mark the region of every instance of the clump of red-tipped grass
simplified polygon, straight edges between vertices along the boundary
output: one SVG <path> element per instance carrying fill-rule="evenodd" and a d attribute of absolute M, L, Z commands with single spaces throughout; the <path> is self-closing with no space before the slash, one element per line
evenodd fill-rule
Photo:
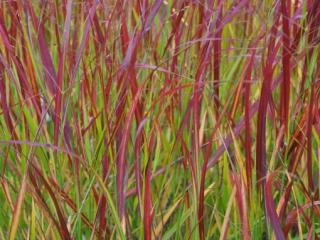
<path fill-rule="evenodd" d="M 35 1 L 10 0 L 0 2 L 0 164 L 1 168 L 0 185 L 0 239 L 241 239 L 320 239 L 319 183 L 320 105 L 320 54 L 320 2 L 315 0 L 247 1 L 131 0 L 81 1 L 77 0 Z"/>

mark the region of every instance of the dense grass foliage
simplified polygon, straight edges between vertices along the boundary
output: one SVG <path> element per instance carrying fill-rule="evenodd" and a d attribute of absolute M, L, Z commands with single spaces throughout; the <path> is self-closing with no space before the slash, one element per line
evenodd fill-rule
<path fill-rule="evenodd" d="M 320 1 L 316 0 L 51 0 L 1 0 L 0 6 L 0 239 L 270 239 L 320 239 L 320 173 Z"/>

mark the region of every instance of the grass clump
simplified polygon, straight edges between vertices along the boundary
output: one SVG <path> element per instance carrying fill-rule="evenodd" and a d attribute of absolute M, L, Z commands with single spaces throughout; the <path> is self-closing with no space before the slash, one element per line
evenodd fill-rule
<path fill-rule="evenodd" d="M 320 2 L 316 0 L 247 1 L 130 0 L 111 0 L 99 1 L 60 0 L 52 1 L 10 0 L 0 2 L 0 200 L 0 239 L 261 239 L 318 239 L 320 234 L 319 163 L 320 125 L 319 85 L 320 63 L 319 46 Z"/>

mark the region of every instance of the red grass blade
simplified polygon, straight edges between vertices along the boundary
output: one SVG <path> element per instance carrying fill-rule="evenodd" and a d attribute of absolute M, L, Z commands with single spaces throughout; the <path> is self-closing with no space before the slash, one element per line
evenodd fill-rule
<path fill-rule="evenodd" d="M 273 176 L 274 178 L 275 173 L 274 173 L 270 175 L 269 175 L 267 179 L 265 191 L 265 197 L 266 211 L 267 215 L 270 220 L 272 226 L 276 236 L 277 240 L 285 240 L 285 238 L 283 230 L 281 228 L 281 224 L 278 215 L 277 215 L 273 199 L 272 194 Z"/>
<path fill-rule="evenodd" d="M 62 238 L 67 240 L 71 240 L 72 239 L 69 233 L 69 231 L 66 224 L 65 219 L 62 212 L 58 202 L 55 196 L 55 194 L 51 188 L 50 185 L 44 177 L 40 170 L 33 164 L 32 164 L 35 172 L 41 180 L 42 181 L 52 200 L 54 204 L 58 217 L 60 223 L 59 227 L 61 228 Z"/>
<path fill-rule="evenodd" d="M 240 217 L 241 218 L 242 234 L 242 239 L 246 239 L 250 240 L 251 238 L 250 228 L 248 216 L 248 212 L 246 198 L 246 193 L 244 183 L 238 176 L 232 173 L 231 174 L 231 179 L 233 183 L 236 187 L 236 195 L 235 197 L 238 205 Z"/>
<path fill-rule="evenodd" d="M 147 121 L 146 117 L 145 119 L 141 121 L 137 129 L 134 147 L 135 157 L 135 169 L 136 187 L 136 191 L 138 198 L 140 210 L 140 213 L 142 210 L 142 178 L 141 173 L 140 154 L 140 148 L 142 143 L 143 137 L 143 128 Z"/>
<path fill-rule="evenodd" d="M 299 207 L 290 211 L 287 215 L 286 221 L 284 229 L 285 235 L 287 236 L 291 227 L 293 227 L 293 226 L 297 220 L 297 217 L 305 211 L 306 209 L 311 208 L 313 209 L 315 216 L 316 214 L 319 218 L 320 216 L 320 209 L 319 204 L 320 206 L 320 201 L 313 201 L 315 202 L 308 203 L 304 205 L 301 207 Z"/>
<path fill-rule="evenodd" d="M 55 100 L 54 119 L 54 145 L 58 145 L 58 141 L 60 124 L 60 117 L 62 101 L 62 92 L 63 80 L 65 64 L 65 59 L 68 49 L 69 41 L 70 23 L 71 25 L 72 0 L 69 0 L 67 6 L 67 14 L 64 27 L 62 45 L 62 50 L 59 54 L 59 64 L 58 68 L 57 87 L 56 96 Z"/>
<path fill-rule="evenodd" d="M 291 5 L 291 0 L 282 0 L 281 3 L 282 25 L 283 34 L 282 37 L 282 46 L 283 44 L 282 53 L 283 78 L 283 81 L 281 87 L 280 110 L 282 123 L 285 127 L 285 132 L 287 132 L 288 126 L 289 111 L 290 89 L 290 64 L 291 54 L 292 54 L 290 49 L 291 45 L 290 40 L 290 31 L 289 24 Z"/>
<path fill-rule="evenodd" d="M 307 171 L 309 187 L 312 192 L 314 191 L 313 173 L 312 168 L 312 128 L 314 120 L 314 97 L 315 99 L 314 93 L 314 89 L 315 87 L 313 83 L 312 82 L 310 96 L 310 101 L 308 109 L 308 114 L 307 127 L 306 125 L 307 131 L 306 135 L 307 141 Z"/>
<path fill-rule="evenodd" d="M 137 107 L 139 98 L 141 94 L 142 90 L 142 85 L 138 90 L 136 96 L 135 94 L 134 99 L 131 107 L 127 117 L 126 123 L 122 132 L 122 137 L 120 145 L 119 152 L 117 156 L 117 182 L 118 206 L 119 216 L 123 229 L 124 233 L 126 229 L 125 216 L 125 183 L 126 167 L 127 169 L 126 162 L 126 154 L 129 135 L 130 131 L 130 127 L 132 123 L 134 113 Z"/>
<path fill-rule="evenodd" d="M 245 117 L 244 115 L 245 121 L 245 145 L 246 163 L 245 161 L 246 168 L 248 195 L 249 193 L 249 200 L 251 195 L 252 180 L 252 176 L 253 162 L 251 154 L 251 141 L 250 112 L 250 94 L 251 76 L 254 62 L 255 54 L 255 49 L 253 49 L 249 64 L 245 73 L 245 82 L 244 84 L 245 92 L 244 96 L 245 100 Z"/>
<path fill-rule="evenodd" d="M 144 223 L 144 239 L 149 240 L 151 240 L 152 226 L 152 208 L 151 189 L 151 173 L 152 175 L 151 168 L 151 160 L 149 159 L 146 167 L 145 180 L 144 200 L 144 215 L 143 219 Z"/>
<path fill-rule="evenodd" d="M 6 97 L 6 93 L 4 80 L 3 76 L 4 70 L 3 66 L 0 62 L 0 100 L 1 108 L 3 111 L 4 116 L 7 127 L 13 139 L 18 139 L 16 131 L 15 131 L 13 122 L 11 118 L 10 114 Z"/>
<path fill-rule="evenodd" d="M 214 38 L 217 40 L 214 40 L 213 47 L 214 52 L 213 57 L 213 68 L 214 88 L 214 100 L 216 109 L 216 113 L 218 116 L 219 108 L 219 93 L 220 73 L 221 53 L 221 42 L 222 32 L 223 30 L 221 26 L 223 26 L 221 20 L 222 22 L 223 1 L 219 0 L 221 1 L 218 1 L 219 7 L 217 16 L 216 27 L 218 29 L 220 29 L 215 32 Z"/>
<path fill-rule="evenodd" d="M 57 90 L 57 78 L 56 73 L 49 50 L 46 43 L 45 38 L 43 23 L 43 22 L 38 19 L 34 11 L 32 4 L 30 0 L 26 0 L 25 4 L 31 16 L 31 19 L 34 27 L 38 33 L 38 39 L 41 56 L 41 58 L 43 65 L 45 73 L 47 79 L 47 83 L 48 87 L 52 94 L 55 94 Z"/>
<path fill-rule="evenodd" d="M 99 3 L 99 0 L 94 0 L 94 1 L 91 8 L 90 9 L 87 18 L 86 18 L 84 31 L 80 45 L 76 53 L 76 57 L 74 66 L 72 72 L 72 78 L 71 76 L 72 82 L 73 82 L 77 73 L 81 58 L 82 58 L 83 51 L 88 38 L 89 32 L 91 28 L 92 23 L 92 19 L 95 14 L 97 7 Z"/>
<path fill-rule="evenodd" d="M 275 20 L 270 33 L 270 37 L 268 49 L 268 54 L 266 64 L 263 70 L 264 79 L 263 80 L 261 94 L 259 104 L 258 117 L 257 121 L 256 150 L 256 172 L 258 187 L 262 184 L 262 188 L 264 188 L 266 179 L 265 178 L 267 173 L 266 158 L 266 123 L 267 109 L 269 101 L 271 97 L 271 87 L 273 71 L 273 66 L 275 55 L 276 57 L 277 48 L 275 48 L 275 42 L 278 29 L 277 25 L 279 16 L 277 9 L 275 15 Z"/>

